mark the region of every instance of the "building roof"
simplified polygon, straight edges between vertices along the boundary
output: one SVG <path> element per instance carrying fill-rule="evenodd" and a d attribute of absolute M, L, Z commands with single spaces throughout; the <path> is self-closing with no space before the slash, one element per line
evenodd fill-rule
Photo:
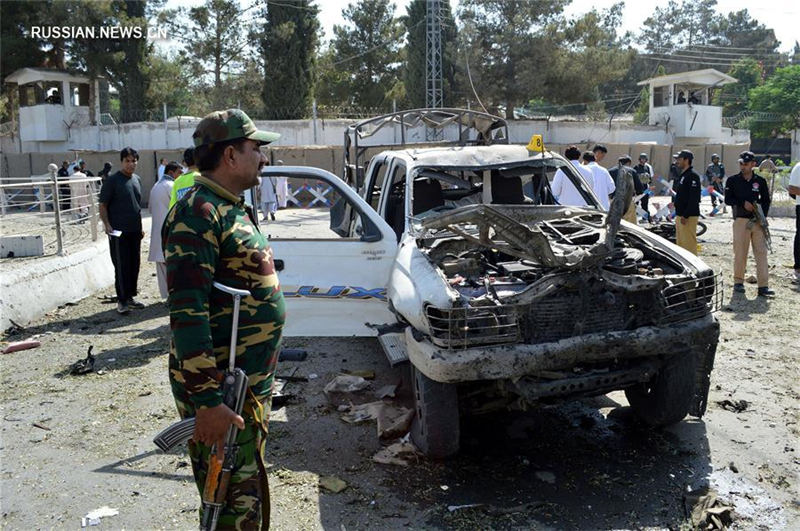
<path fill-rule="evenodd" d="M 695 85 L 718 86 L 738 82 L 738 80 L 713 68 L 678 73 L 661 76 L 644 80 L 637 83 L 638 86 L 649 85 L 652 87 L 657 87 L 670 85 L 678 83 L 690 83 Z"/>
<path fill-rule="evenodd" d="M 44 81 L 66 81 L 82 83 L 89 83 L 90 79 L 86 76 L 55 69 L 26 67 L 16 70 L 5 78 L 5 83 L 16 83 L 21 85 L 33 82 Z"/>

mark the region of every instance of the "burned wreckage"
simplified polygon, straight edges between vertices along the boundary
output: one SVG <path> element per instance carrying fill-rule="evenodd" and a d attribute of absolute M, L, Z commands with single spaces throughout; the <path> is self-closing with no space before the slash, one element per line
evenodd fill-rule
<path fill-rule="evenodd" d="M 636 414 L 649 425 L 664 425 L 704 414 L 719 331 L 715 313 L 722 298 L 720 276 L 695 256 L 635 225 L 621 221 L 628 184 L 623 178 L 607 212 L 573 166 L 555 152 L 530 152 L 523 146 L 495 144 L 410 148 L 373 155 L 361 182 L 354 183 L 373 220 L 349 223 L 349 235 L 369 235 L 368 225 L 387 224 L 397 240 L 386 286 L 387 306 L 398 322 L 380 329 L 379 339 L 391 362 L 409 360 L 416 412 L 412 427 L 413 442 L 427 455 L 441 458 L 458 452 L 460 414 L 485 410 L 487 404 L 514 407 L 623 390 Z M 584 206 L 560 205 L 549 187 L 555 173 L 561 170 L 583 198 Z M 488 139 L 502 127 L 484 128 Z M 452 121 L 470 119 L 462 114 Z"/>

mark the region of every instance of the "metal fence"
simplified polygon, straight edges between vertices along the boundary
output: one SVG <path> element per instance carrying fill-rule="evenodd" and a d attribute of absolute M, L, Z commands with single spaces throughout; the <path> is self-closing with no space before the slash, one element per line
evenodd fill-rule
<path fill-rule="evenodd" d="M 52 254 L 65 255 L 68 248 L 74 249 L 90 241 L 96 241 L 102 229 L 99 216 L 98 199 L 101 177 L 82 177 L 80 173 L 67 177 L 57 177 L 57 167 L 51 163 L 49 173 L 22 178 L 5 177 L 0 185 L 0 232 L 3 242 L 3 253 L 0 259 L 20 256 L 8 250 L 14 247 L 15 240 L 29 240 L 40 246 L 41 254 L 48 255 Z"/>

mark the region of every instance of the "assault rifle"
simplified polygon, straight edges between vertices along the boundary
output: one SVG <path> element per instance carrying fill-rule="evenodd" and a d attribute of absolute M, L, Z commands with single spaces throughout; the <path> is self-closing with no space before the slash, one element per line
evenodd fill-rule
<path fill-rule="evenodd" d="M 768 222 L 760 203 L 754 202 L 753 204 L 754 208 L 753 213 L 753 217 L 748 221 L 747 225 L 748 229 L 752 230 L 753 225 L 757 224 L 761 226 L 764 232 L 766 246 L 769 251 L 772 252 L 771 237 Z"/>
<path fill-rule="evenodd" d="M 215 531 L 219 516 L 224 505 L 231 476 L 238 452 L 236 441 L 238 430 L 235 424 L 231 424 L 225 438 L 224 458 L 220 461 L 216 454 L 216 444 L 211 449 L 206 480 L 202 497 L 202 520 L 200 526 L 201 530 Z M 222 390 L 224 404 L 237 414 L 241 415 L 248 387 L 247 376 L 242 369 L 235 367 L 235 356 L 237 343 L 239 310 L 241 298 L 250 295 L 250 291 L 235 289 L 214 281 L 214 287 L 232 296 L 234 300 L 228 370 L 224 373 Z M 154 438 L 154 443 L 165 452 L 190 438 L 194 432 L 195 418 L 186 418 L 166 428 Z"/>

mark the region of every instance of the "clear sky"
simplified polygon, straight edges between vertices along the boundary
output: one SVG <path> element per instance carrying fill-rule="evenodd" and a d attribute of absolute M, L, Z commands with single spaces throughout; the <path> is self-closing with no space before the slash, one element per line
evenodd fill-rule
<path fill-rule="evenodd" d="M 795 40 L 800 40 L 800 0 L 718 0 L 717 11 L 725 14 L 747 8 L 750 15 L 761 23 L 774 30 L 779 41 L 781 41 L 780 51 L 790 52 L 793 48 Z M 629 30 L 635 33 L 640 29 L 643 21 L 652 14 L 657 3 L 644 0 L 626 0 L 623 12 L 623 31 Z M 326 41 L 331 37 L 334 24 L 343 24 L 342 11 L 351 2 L 348 0 L 317 0 L 317 5 L 321 8 L 320 17 Z M 605 9 L 616 3 L 615 0 L 573 0 L 564 12 L 569 16 L 575 16 L 595 8 Z M 168 0 L 168 7 L 198 5 L 198 0 Z M 395 0 L 396 15 L 404 15 L 409 0 Z M 252 0 L 239 0 L 244 7 L 253 4 Z M 455 13 L 458 5 L 458 0 L 451 0 L 451 5 Z"/>

